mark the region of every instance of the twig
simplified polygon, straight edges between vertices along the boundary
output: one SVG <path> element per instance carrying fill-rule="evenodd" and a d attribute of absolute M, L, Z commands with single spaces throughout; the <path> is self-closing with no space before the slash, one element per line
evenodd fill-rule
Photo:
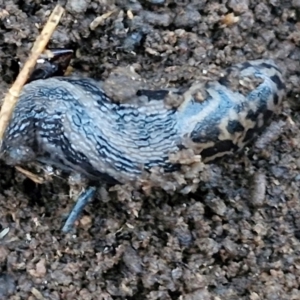
<path fill-rule="evenodd" d="M 62 230 L 64 233 L 68 233 L 72 229 L 74 224 L 88 202 L 91 201 L 94 196 L 96 191 L 96 187 L 89 187 L 88 189 L 83 191 L 79 196 L 76 203 L 68 217 L 68 218 L 63 227 Z"/>
<path fill-rule="evenodd" d="M 32 48 L 31 53 L 29 57 L 15 81 L 11 88 L 9 90 L 4 99 L 0 114 L 0 148 L 2 143 L 3 135 L 9 122 L 14 108 L 20 93 L 23 87 L 34 68 L 37 60 L 44 50 L 48 43 L 55 29 L 59 22 L 64 10 L 60 5 L 57 5 L 50 16 L 47 22 L 42 31 L 36 40 Z"/>

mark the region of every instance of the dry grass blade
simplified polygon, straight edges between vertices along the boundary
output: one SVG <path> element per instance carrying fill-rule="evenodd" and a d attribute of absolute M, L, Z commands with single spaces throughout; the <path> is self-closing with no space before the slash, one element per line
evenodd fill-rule
<path fill-rule="evenodd" d="M 29 57 L 11 88 L 9 90 L 4 99 L 0 114 L 0 145 L 1 147 L 3 135 L 11 117 L 14 108 L 20 93 L 23 87 L 35 66 L 37 60 L 47 45 L 55 29 L 59 22 L 64 10 L 60 5 L 57 5 L 50 16 L 40 35 L 38 37 L 32 48 L 31 53 Z"/>
<path fill-rule="evenodd" d="M 38 184 L 40 184 L 44 183 L 44 179 L 41 177 L 27 170 L 26 170 L 19 166 L 14 167 L 21 173 L 25 175 L 27 177 L 33 181 Z"/>

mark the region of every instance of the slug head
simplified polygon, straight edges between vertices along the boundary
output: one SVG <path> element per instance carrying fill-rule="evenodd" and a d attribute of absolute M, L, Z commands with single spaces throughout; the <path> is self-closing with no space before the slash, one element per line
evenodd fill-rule
<path fill-rule="evenodd" d="M 7 146 L 9 145 L 4 145 L 1 150 L 0 157 L 7 165 L 11 165 L 13 166 L 31 162 L 35 160 L 36 156 L 34 152 L 30 147 L 22 145 L 13 145 Z"/>

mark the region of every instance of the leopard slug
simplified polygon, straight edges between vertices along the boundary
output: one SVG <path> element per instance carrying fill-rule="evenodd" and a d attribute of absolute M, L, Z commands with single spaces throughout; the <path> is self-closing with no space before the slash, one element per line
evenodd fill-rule
<path fill-rule="evenodd" d="M 183 102 L 179 107 L 167 108 L 163 100 L 169 90 L 151 91 L 141 91 L 140 94 L 148 100 L 142 105 L 134 103 L 116 103 L 105 94 L 101 83 L 89 78 L 71 77 L 57 77 L 34 81 L 24 86 L 2 141 L 1 155 L 8 165 L 17 165 L 35 161 L 55 166 L 69 172 L 77 172 L 91 179 L 103 179 L 109 182 L 123 183 L 133 180 L 138 180 L 143 172 L 157 166 L 162 167 L 166 172 L 174 170 L 174 164 L 169 161 L 169 154 L 177 152 L 186 146 L 183 141 L 188 138 L 196 147 L 204 162 L 208 162 L 243 148 L 268 125 L 273 115 L 279 113 L 285 90 L 282 73 L 273 60 L 257 60 L 242 63 L 229 68 L 226 73 L 237 72 L 240 81 L 252 77 L 258 79 L 259 83 L 245 93 L 231 89 L 222 76 L 219 81 L 203 84 L 203 91 L 207 98 L 198 102 L 190 91 L 185 92 Z"/>

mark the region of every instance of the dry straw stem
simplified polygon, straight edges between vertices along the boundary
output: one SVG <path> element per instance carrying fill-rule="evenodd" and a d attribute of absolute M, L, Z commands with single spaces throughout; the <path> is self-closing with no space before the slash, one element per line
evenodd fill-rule
<path fill-rule="evenodd" d="M 25 175 L 27 177 L 33 181 L 38 184 L 40 184 L 44 183 L 45 179 L 41 177 L 23 168 L 19 166 L 14 167 L 21 173 Z"/>
<path fill-rule="evenodd" d="M 3 135 L 11 117 L 13 110 L 18 99 L 20 93 L 23 87 L 30 75 L 36 64 L 36 62 L 39 57 L 45 49 L 51 37 L 59 22 L 64 10 L 60 5 L 57 5 L 50 16 L 48 20 L 41 33 L 36 40 L 32 48 L 31 53 L 29 57 L 15 81 L 11 88 L 9 90 L 4 99 L 0 114 L 0 146 L 2 143 Z"/>

